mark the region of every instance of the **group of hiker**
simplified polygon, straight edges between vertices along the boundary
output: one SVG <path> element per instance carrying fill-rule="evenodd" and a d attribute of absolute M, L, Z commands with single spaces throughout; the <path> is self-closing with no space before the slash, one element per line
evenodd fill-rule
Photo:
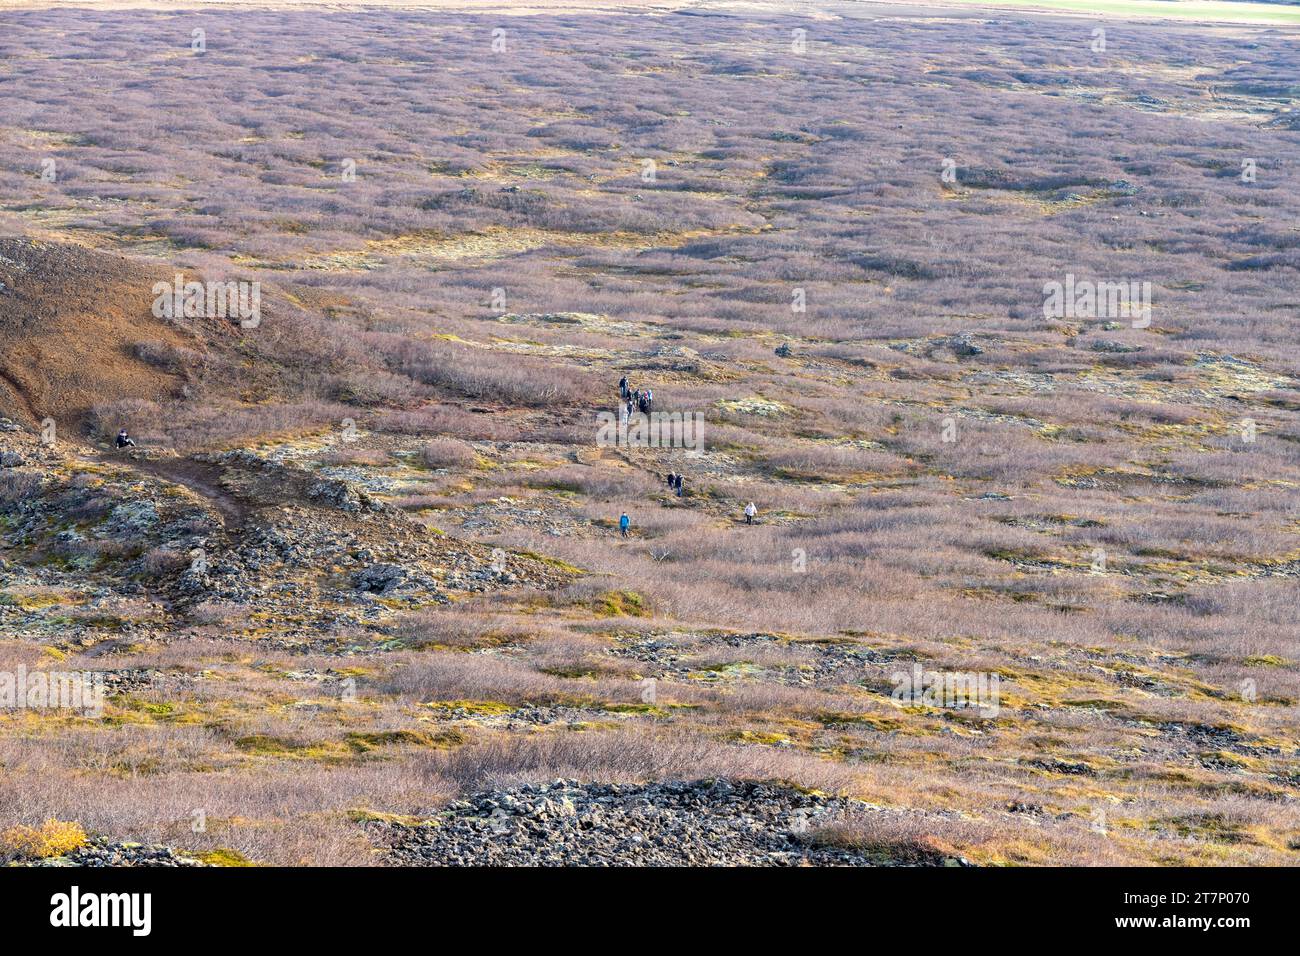
<path fill-rule="evenodd" d="M 654 397 L 652 389 L 632 389 L 626 376 L 620 379 L 619 385 L 620 399 L 625 403 L 624 410 L 629 417 L 635 412 L 648 415 L 652 413 Z"/>
<path fill-rule="evenodd" d="M 653 391 L 649 388 L 642 390 L 632 388 L 627 377 L 623 375 L 618 384 L 620 397 L 627 417 L 638 411 L 644 414 L 650 414 L 653 409 Z M 684 475 L 674 472 L 670 472 L 664 477 L 668 490 L 678 498 L 684 497 Z M 757 506 L 751 501 L 746 504 L 742 512 L 746 525 L 754 525 L 757 514 Z M 620 516 L 618 523 L 620 536 L 625 538 L 629 536 L 631 519 L 625 511 Z"/>
<path fill-rule="evenodd" d="M 753 525 L 757 514 L 757 508 L 751 500 L 742 511 L 746 525 Z M 621 537 L 628 538 L 631 520 L 627 513 L 623 512 L 620 516 L 618 524 Z M 676 493 L 680 497 L 682 493 L 680 482 L 683 476 L 670 474 L 669 478 L 677 478 Z"/>
<path fill-rule="evenodd" d="M 653 404 L 653 393 L 651 389 L 635 390 L 630 388 L 627 378 L 623 377 L 619 383 L 620 395 L 627 404 L 627 411 L 629 415 L 636 409 L 645 414 L 649 414 Z M 670 471 L 665 477 L 666 484 L 670 492 L 679 498 L 684 497 L 684 475 Z M 136 447 L 136 443 L 130 436 L 126 428 L 121 428 L 117 434 L 115 444 L 117 449 Z M 742 511 L 746 525 L 752 525 L 757 514 L 757 508 L 751 500 Z M 621 537 L 628 537 L 631 521 L 629 515 L 625 512 L 620 515 L 618 524 Z"/>

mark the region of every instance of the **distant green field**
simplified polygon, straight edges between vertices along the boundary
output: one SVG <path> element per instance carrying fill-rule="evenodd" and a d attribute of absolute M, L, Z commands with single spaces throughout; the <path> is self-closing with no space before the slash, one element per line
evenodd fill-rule
<path fill-rule="evenodd" d="M 1289 24 L 1300 25 L 1300 6 L 1275 4 L 1239 2 L 1219 2 L 1215 0 L 943 0 L 944 3 L 993 7 L 1024 7 L 1119 16 L 1173 18 L 1178 19 L 1269 24 Z"/>

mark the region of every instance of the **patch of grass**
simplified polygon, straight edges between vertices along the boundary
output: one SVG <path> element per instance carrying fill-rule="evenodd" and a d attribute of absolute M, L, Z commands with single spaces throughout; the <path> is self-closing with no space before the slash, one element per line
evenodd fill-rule
<path fill-rule="evenodd" d="M 347 811 L 346 818 L 353 823 L 395 823 L 410 826 L 425 822 L 420 818 L 415 816 L 379 811 L 374 811 L 363 808 L 355 808 Z"/>
<path fill-rule="evenodd" d="M 637 592 L 626 590 L 610 590 L 599 595 L 593 603 L 593 609 L 598 617 L 643 617 L 648 616 L 650 612 L 644 597 Z"/>
<path fill-rule="evenodd" d="M 121 708 L 157 717 L 169 717 L 175 715 L 178 711 L 177 705 L 170 702 L 157 702 L 145 701 L 129 696 L 114 698 L 114 703 Z"/>
<path fill-rule="evenodd" d="M 257 865 L 237 851 L 227 848 L 217 848 L 210 851 L 195 854 L 194 858 L 212 866 L 225 867 L 252 867 Z"/>
<path fill-rule="evenodd" d="M 1247 666 L 1272 667 L 1287 667 L 1293 662 L 1288 659 L 1277 655 L 1268 654 L 1270 655 L 1254 655 L 1246 657 L 1243 662 Z"/>
<path fill-rule="evenodd" d="M 642 703 L 611 703 L 602 705 L 602 709 L 611 713 L 636 714 L 655 716 L 667 716 L 667 711 L 655 705 Z"/>
<path fill-rule="evenodd" d="M 825 726 L 830 727 L 841 725 L 863 726 L 883 732 L 888 732 L 902 730 L 908 726 L 909 722 L 895 717 L 853 712 L 823 711 L 813 716 L 815 720 Z"/>
<path fill-rule="evenodd" d="M 372 732 L 354 732 L 346 734 L 345 741 L 352 749 L 360 753 L 369 752 L 380 748 L 396 746 L 411 746 L 428 748 L 449 749 L 466 743 L 468 739 L 462 732 L 450 728 L 434 733 L 429 733 L 404 729 Z"/>
<path fill-rule="evenodd" d="M 759 744 L 772 746 L 791 743 L 790 738 L 783 734 L 768 732 L 742 730 L 731 732 L 725 735 L 725 739 L 731 742 L 749 744 Z"/>
<path fill-rule="evenodd" d="M 263 734 L 254 734 L 237 738 L 234 742 L 236 747 L 246 753 L 262 756 L 285 756 L 300 755 L 306 751 L 311 745 L 301 743 L 284 738 Z"/>
<path fill-rule="evenodd" d="M 532 559 L 570 574 L 581 575 L 585 573 L 582 569 L 557 558 L 526 550 L 518 552 L 521 555 Z"/>
<path fill-rule="evenodd" d="M 66 603 L 68 598 L 62 595 L 52 593 L 24 594 L 0 593 L 0 604 L 19 608 L 26 611 L 36 611 Z"/>
<path fill-rule="evenodd" d="M 515 705 L 497 701 L 451 700 L 447 701 L 433 701 L 423 704 L 426 708 L 451 712 L 461 710 L 476 716 L 500 716 L 511 712 L 516 709 Z"/>

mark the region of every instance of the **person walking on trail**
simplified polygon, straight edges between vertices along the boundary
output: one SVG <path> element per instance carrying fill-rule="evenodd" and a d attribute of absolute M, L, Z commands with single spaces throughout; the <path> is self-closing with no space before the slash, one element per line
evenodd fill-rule
<path fill-rule="evenodd" d="M 683 497 L 683 482 L 684 478 L 681 474 L 677 474 L 675 480 L 675 492 L 677 497 Z"/>
<path fill-rule="evenodd" d="M 652 389 L 647 389 L 645 395 L 645 410 L 647 414 L 652 413 L 653 401 L 653 393 Z"/>
<path fill-rule="evenodd" d="M 626 414 L 629 419 L 633 413 L 633 399 L 629 396 L 626 403 Z"/>
<path fill-rule="evenodd" d="M 136 443 L 129 437 L 127 430 L 124 428 L 117 433 L 115 444 L 117 449 L 121 449 L 127 447 L 136 447 Z"/>
<path fill-rule="evenodd" d="M 756 507 L 752 501 L 746 505 L 744 511 L 745 521 L 747 525 L 753 525 L 753 520 L 757 513 Z"/>
<path fill-rule="evenodd" d="M 630 524 L 630 518 L 626 513 L 622 513 L 619 521 L 619 525 L 621 536 L 625 538 L 627 537 Z"/>
<path fill-rule="evenodd" d="M 624 399 L 628 398 L 629 388 L 629 384 L 626 375 L 620 379 L 619 385 L 620 397 Z"/>
<path fill-rule="evenodd" d="M 667 476 L 667 485 L 670 490 L 675 489 L 678 476 L 670 472 Z"/>

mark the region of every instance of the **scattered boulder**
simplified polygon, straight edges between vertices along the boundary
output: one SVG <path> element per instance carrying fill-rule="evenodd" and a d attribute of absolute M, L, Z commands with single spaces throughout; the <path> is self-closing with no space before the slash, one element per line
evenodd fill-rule
<path fill-rule="evenodd" d="M 387 594 L 401 586 L 406 581 L 407 573 L 402 567 L 390 564 L 377 563 L 368 566 L 354 575 L 353 580 L 355 587 L 359 590 L 377 594 Z"/>
<path fill-rule="evenodd" d="M 984 349 L 973 341 L 973 335 L 968 332 L 961 332 L 951 338 L 948 344 L 953 353 L 960 357 L 974 357 L 984 353 Z"/>
<path fill-rule="evenodd" d="M 1142 351 L 1144 347 L 1137 345 L 1130 345 L 1113 340 L 1101 339 L 1091 341 L 1090 348 L 1094 351 L 1112 353 L 1130 353 Z"/>
<path fill-rule="evenodd" d="M 874 866 L 882 861 L 861 850 L 823 844 L 810 837 L 819 825 L 852 813 L 888 812 L 859 801 L 806 792 L 774 784 L 726 779 L 644 784 L 583 784 L 567 779 L 550 783 L 482 793 L 454 803 L 428 824 L 381 821 L 370 824 L 395 864 L 428 866 L 695 865 L 768 866 L 821 865 Z"/>
<path fill-rule="evenodd" d="M 322 479 L 311 484 L 306 491 L 306 496 L 316 502 L 350 513 L 355 513 L 361 510 L 363 506 L 362 494 L 350 484 L 342 480 Z"/>
<path fill-rule="evenodd" d="M 108 842 L 101 839 L 93 839 L 82 846 L 62 856 L 28 861 L 23 865 L 35 867 L 199 867 L 209 865 L 199 860 L 185 855 L 170 847 L 162 845 L 151 845 L 129 842 Z"/>

